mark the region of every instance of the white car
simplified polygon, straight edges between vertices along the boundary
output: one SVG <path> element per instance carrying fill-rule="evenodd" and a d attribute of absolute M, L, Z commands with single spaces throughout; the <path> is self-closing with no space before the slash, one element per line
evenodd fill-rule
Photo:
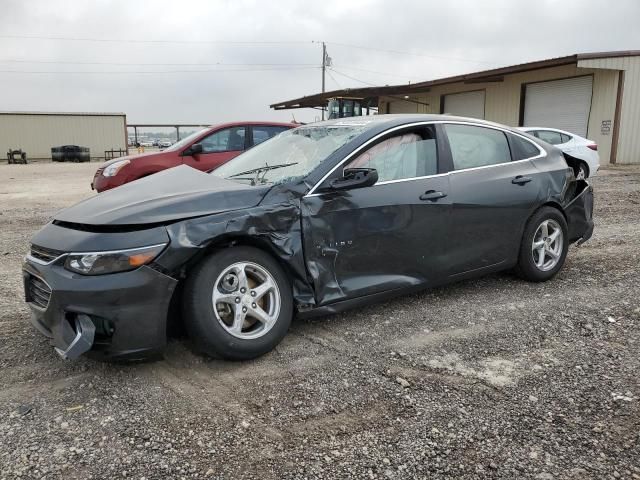
<path fill-rule="evenodd" d="M 171 146 L 172 144 L 172 142 L 167 140 L 162 140 L 161 142 L 160 140 L 158 146 L 161 148 L 167 148 Z"/>
<path fill-rule="evenodd" d="M 557 147 L 565 153 L 579 160 L 580 161 L 577 167 L 576 178 L 581 179 L 587 178 L 595 175 L 600 165 L 599 156 L 597 152 L 597 144 L 593 141 L 559 129 L 538 127 L 521 127 L 520 129 L 548 143 Z"/>

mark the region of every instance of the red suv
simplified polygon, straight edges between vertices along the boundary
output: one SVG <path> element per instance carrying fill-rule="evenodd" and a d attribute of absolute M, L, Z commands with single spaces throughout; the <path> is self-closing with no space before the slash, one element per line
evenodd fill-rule
<path fill-rule="evenodd" d="M 245 150 L 270 138 L 284 131 L 299 126 L 294 124 L 266 122 L 244 122 L 240 123 L 226 123 L 206 128 L 190 135 L 162 151 L 122 157 L 106 162 L 99 168 L 95 174 L 91 187 L 99 192 L 110 189 L 169 168 L 185 164 L 202 171 L 207 171 L 218 167 L 241 153 Z"/>

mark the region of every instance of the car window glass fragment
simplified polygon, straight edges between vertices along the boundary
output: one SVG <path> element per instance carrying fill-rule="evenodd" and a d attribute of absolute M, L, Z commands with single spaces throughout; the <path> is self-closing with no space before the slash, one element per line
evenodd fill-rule
<path fill-rule="evenodd" d="M 445 128 L 449 142 L 454 166 L 454 170 L 466 169 L 498 164 L 511 162 L 511 154 L 505 134 L 501 131 L 489 128 L 468 125 L 446 124 Z"/>

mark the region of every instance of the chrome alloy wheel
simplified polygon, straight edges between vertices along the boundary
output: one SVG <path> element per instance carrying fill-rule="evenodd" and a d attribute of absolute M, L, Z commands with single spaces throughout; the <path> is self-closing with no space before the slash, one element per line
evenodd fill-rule
<path fill-rule="evenodd" d="M 281 303 L 281 296 L 274 277 L 263 267 L 257 264 L 249 262 L 239 262 L 231 265 L 222 271 L 215 282 L 212 296 L 212 300 L 215 314 L 218 321 L 227 332 L 240 339 L 256 339 L 266 334 L 274 325 L 280 313 Z"/>
<path fill-rule="evenodd" d="M 534 263 L 539 270 L 544 271 L 552 270 L 559 263 L 562 253 L 564 244 L 563 239 L 563 232 L 561 227 L 557 221 L 552 219 L 547 219 L 540 224 L 533 237 L 532 248 L 532 254 Z"/>

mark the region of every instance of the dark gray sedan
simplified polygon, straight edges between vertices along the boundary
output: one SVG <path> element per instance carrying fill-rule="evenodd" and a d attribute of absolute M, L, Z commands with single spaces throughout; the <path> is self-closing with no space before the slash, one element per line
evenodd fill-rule
<path fill-rule="evenodd" d="M 93 197 L 63 211 L 35 235 L 24 263 L 24 286 L 34 325 L 49 337 L 62 357 L 72 358 L 85 353 L 108 359 L 138 359 L 159 353 L 165 346 L 169 324 L 182 322 L 195 346 L 208 354 L 231 359 L 250 359 L 271 350 L 285 335 L 293 317 L 331 313 L 413 291 L 512 268 L 528 281 L 548 281 L 562 268 L 570 243 L 586 241 L 592 234 L 592 189 L 585 180 L 576 180 L 561 151 L 522 132 L 501 125 L 463 118 L 429 115 L 382 115 L 316 123 L 290 130 L 250 150 L 209 174 L 182 165 Z"/>

